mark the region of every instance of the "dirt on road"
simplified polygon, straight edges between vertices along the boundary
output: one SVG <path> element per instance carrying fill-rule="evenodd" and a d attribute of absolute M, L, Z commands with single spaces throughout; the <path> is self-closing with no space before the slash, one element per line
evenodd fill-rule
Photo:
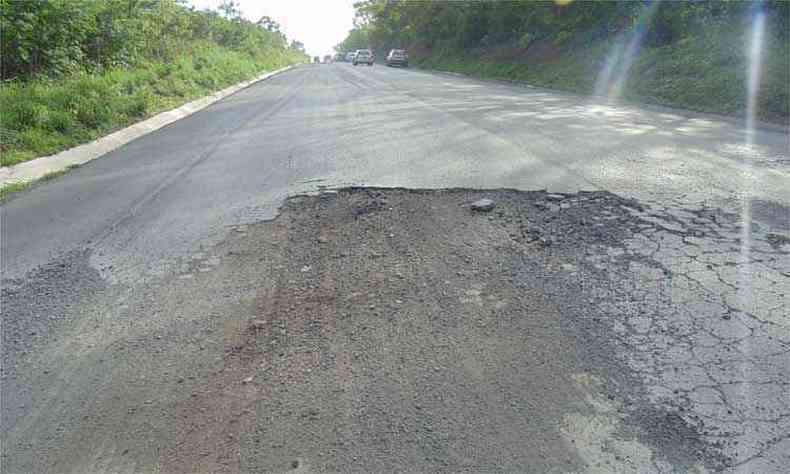
<path fill-rule="evenodd" d="M 656 225 L 637 216 L 641 205 L 605 192 L 554 194 L 542 192 L 354 188 L 289 198 L 274 221 L 236 227 L 221 245 L 199 251 L 162 278 L 132 290 L 97 282 L 48 330 L 39 328 L 31 340 L 28 322 L 46 309 L 25 306 L 33 291 L 57 287 L 58 267 L 4 294 L 4 305 L 17 313 L 21 322 L 6 326 L 3 343 L 25 347 L 4 359 L 4 472 L 298 472 L 381 471 L 690 472 L 720 469 L 729 461 L 720 448 L 705 440 L 706 425 L 694 422 L 678 407 L 653 403 L 642 380 L 619 358 L 624 342 L 612 332 L 610 305 L 617 301 L 631 304 L 635 314 L 645 313 L 620 277 L 630 261 L 602 264 L 601 256 L 627 255 L 626 240 Z M 73 255 L 65 266 L 90 275 L 84 256 Z M 470 204 L 483 197 L 495 201 L 491 212 L 474 211 Z"/>

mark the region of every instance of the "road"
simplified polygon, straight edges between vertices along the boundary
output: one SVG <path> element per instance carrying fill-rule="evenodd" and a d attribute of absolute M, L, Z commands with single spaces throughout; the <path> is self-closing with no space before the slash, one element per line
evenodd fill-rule
<path fill-rule="evenodd" d="M 188 347 L 211 331 L 162 333 L 173 321 L 205 329 L 198 314 L 215 314 L 217 299 L 229 297 L 228 308 L 247 297 L 239 268 L 223 270 L 236 286 L 224 288 L 222 279 L 213 280 L 214 287 L 161 291 L 186 273 L 184 261 L 207 261 L 205 268 L 222 267 L 213 254 L 233 237 L 273 217 L 286 196 L 346 186 L 544 190 L 555 193 L 608 192 L 639 203 L 633 216 L 654 230 L 629 237 L 624 248 L 656 264 L 627 263 L 614 277 L 643 312 L 603 298 L 596 308 L 607 315 L 618 358 L 643 388 L 643 407 L 674 411 L 733 472 L 781 472 L 790 451 L 790 245 L 790 139 L 785 131 L 760 128 L 750 138 L 738 123 L 683 111 L 625 105 L 538 89 L 409 70 L 336 64 L 303 66 L 254 85 L 198 113 L 137 140 L 58 179 L 35 187 L 2 203 L 3 339 L 3 472 L 53 471 L 62 472 L 177 470 L 157 448 L 172 449 L 171 417 L 190 418 L 190 413 L 176 412 L 178 391 L 148 390 L 146 372 L 182 386 L 201 382 L 179 375 L 216 364 L 217 352 L 189 349 L 184 360 L 158 342 L 173 337 Z M 399 463 L 370 456 L 371 463 L 321 464 L 341 469 L 435 469 L 437 465 L 416 463 L 405 450 Z M 591 470 L 590 449 L 567 446 L 573 469 Z M 613 268 L 622 255 L 613 249 L 590 264 Z M 672 450 L 655 439 L 675 434 L 645 434 L 654 453 Z M 293 470 L 309 470 L 310 462 L 295 462 Z M 493 443 L 492 449 L 516 449 L 511 445 Z M 698 469 L 715 464 L 700 457 Z M 648 470 L 664 470 L 665 465 L 653 462 Z M 79 456 L 64 446 L 80 446 Z"/>

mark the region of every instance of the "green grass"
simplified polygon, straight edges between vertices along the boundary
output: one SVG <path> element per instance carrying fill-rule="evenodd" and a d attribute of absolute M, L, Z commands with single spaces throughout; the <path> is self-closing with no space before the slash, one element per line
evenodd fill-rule
<path fill-rule="evenodd" d="M 0 187 L 0 201 L 4 200 L 11 194 L 20 192 L 26 189 L 33 184 L 31 182 L 20 182 L 16 183 L 11 183 Z"/>
<path fill-rule="evenodd" d="M 661 47 L 643 47 L 627 74 L 621 97 L 627 100 L 743 117 L 746 108 L 749 59 L 747 52 L 748 32 L 732 27 L 719 27 L 694 37 Z M 615 44 L 614 40 L 575 44 L 549 59 L 530 58 L 529 51 L 521 57 L 497 59 L 496 48 L 476 54 L 447 52 L 412 58 L 413 62 L 421 67 L 462 73 L 481 78 L 522 81 L 537 86 L 585 94 L 593 93 L 603 64 Z M 790 46 L 786 40 L 767 34 L 764 45 L 762 76 L 758 98 L 757 115 L 761 120 L 786 124 L 790 113 Z"/>
<path fill-rule="evenodd" d="M 0 165 L 8 166 L 38 157 L 52 154 L 95 139 L 115 130 L 257 75 L 301 60 L 290 52 L 273 51 L 255 56 L 230 50 L 211 44 L 196 47 L 190 55 L 181 57 L 170 63 L 148 63 L 132 69 L 116 69 L 97 74 L 80 73 L 58 80 L 37 79 L 25 82 L 6 82 L 0 90 Z"/>

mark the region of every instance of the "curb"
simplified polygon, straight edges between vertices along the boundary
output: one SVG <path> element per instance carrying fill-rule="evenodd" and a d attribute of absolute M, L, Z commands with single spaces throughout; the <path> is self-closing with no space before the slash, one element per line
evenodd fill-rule
<path fill-rule="evenodd" d="M 41 157 L 12 166 L 0 168 L 0 187 L 12 184 L 19 184 L 34 181 L 42 178 L 47 175 L 86 163 L 117 149 L 126 144 L 140 137 L 153 132 L 169 124 L 193 114 L 224 98 L 237 92 L 255 83 L 292 69 L 293 65 L 263 74 L 250 80 L 233 85 L 214 93 L 187 103 L 177 108 L 166 111 L 90 142 L 63 151 L 53 155 Z"/>

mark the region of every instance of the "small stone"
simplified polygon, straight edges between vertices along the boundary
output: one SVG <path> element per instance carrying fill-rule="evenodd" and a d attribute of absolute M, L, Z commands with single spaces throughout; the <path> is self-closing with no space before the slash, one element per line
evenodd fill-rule
<path fill-rule="evenodd" d="M 306 265 L 301 268 L 301 272 L 305 273 L 310 271 L 311 270 L 311 266 L 310 265 Z"/>
<path fill-rule="evenodd" d="M 471 206 L 472 210 L 482 212 L 488 212 L 494 209 L 495 204 L 492 200 L 484 198 L 474 202 Z"/>
<path fill-rule="evenodd" d="M 253 376 L 250 376 L 242 380 L 242 383 L 247 384 L 252 382 L 253 380 Z"/>

